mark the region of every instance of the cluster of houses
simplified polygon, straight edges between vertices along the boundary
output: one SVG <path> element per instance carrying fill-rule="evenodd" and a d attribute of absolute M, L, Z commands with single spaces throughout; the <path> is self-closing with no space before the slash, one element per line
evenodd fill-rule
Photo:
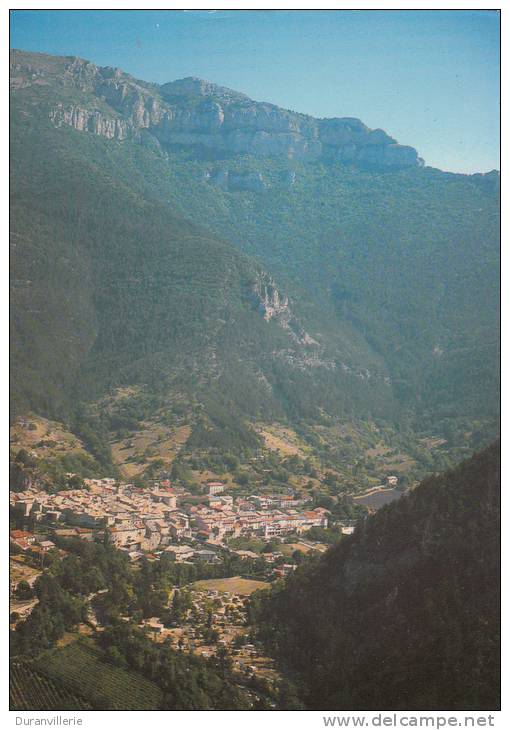
<path fill-rule="evenodd" d="M 186 540 L 198 540 L 213 546 L 219 546 L 232 537 L 257 536 L 264 538 L 280 537 L 292 532 L 300 533 L 314 526 L 326 527 L 328 523 L 327 510 L 320 508 L 304 510 L 304 501 L 289 495 L 256 495 L 238 499 L 224 493 L 224 485 L 219 482 L 208 483 L 208 494 L 197 496 L 178 488 L 172 488 L 167 480 L 155 481 L 143 488 L 106 478 L 84 480 L 84 488 L 66 490 L 52 494 L 30 487 L 25 492 L 10 492 L 10 503 L 14 515 L 51 526 L 55 533 L 65 536 L 74 535 L 84 539 L 92 539 L 101 531 L 107 531 L 112 544 L 136 557 L 144 553 L 164 552 L 177 561 L 200 560 L 211 562 L 217 560 L 214 550 L 194 550 L 185 544 Z M 22 549 L 29 547 L 26 536 L 19 535 L 15 540 Z"/>
<path fill-rule="evenodd" d="M 12 530 L 10 533 L 10 542 L 19 548 L 20 550 L 25 551 L 29 549 L 41 552 L 46 552 L 56 547 L 55 544 L 50 540 L 37 536 L 29 531 L 23 530 Z"/>
<path fill-rule="evenodd" d="M 320 508 L 308 511 L 299 511 L 293 508 L 282 509 L 277 507 L 262 509 L 257 509 L 256 504 L 248 498 L 241 500 L 242 504 L 231 503 L 200 505 L 190 507 L 189 512 L 192 523 L 196 529 L 198 538 L 215 541 L 220 541 L 234 537 L 250 536 L 254 535 L 269 539 L 275 537 L 281 537 L 292 532 L 300 533 L 314 526 L 327 527 L 327 510 Z"/>

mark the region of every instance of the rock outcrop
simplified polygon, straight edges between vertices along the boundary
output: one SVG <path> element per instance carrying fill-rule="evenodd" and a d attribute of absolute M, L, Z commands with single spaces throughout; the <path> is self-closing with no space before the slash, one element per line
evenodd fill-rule
<path fill-rule="evenodd" d="M 317 119 L 263 102 L 256 102 L 243 94 L 194 77 L 186 78 L 159 86 L 139 81 L 118 69 L 102 68 L 78 58 L 60 58 L 14 51 L 12 55 L 11 88 L 17 91 L 33 84 L 46 84 L 56 80 L 60 86 L 73 86 L 85 93 L 90 101 L 87 105 L 61 101 L 50 108 L 49 115 L 55 126 L 69 125 L 80 131 L 86 131 L 120 141 L 128 138 L 141 139 L 141 130 L 145 130 L 155 138 L 158 147 L 183 146 L 201 150 L 211 150 L 217 154 L 248 154 L 256 156 L 281 156 L 302 161 L 320 159 L 341 161 L 345 163 L 393 168 L 418 166 L 424 164 L 413 147 L 400 145 L 381 129 L 372 130 L 356 118 Z M 247 190 L 263 190 L 263 181 L 244 176 L 236 179 L 232 173 L 227 174 L 226 189 Z"/>
<path fill-rule="evenodd" d="M 112 139 L 122 140 L 132 136 L 134 128 L 132 123 L 128 120 L 124 120 L 120 118 L 107 116 L 95 109 L 89 110 L 76 105 L 66 106 L 59 104 L 50 110 L 50 118 L 57 127 L 64 125 L 71 126 L 80 131 L 87 131 L 97 135 Z"/>
<path fill-rule="evenodd" d="M 265 272 L 260 272 L 258 278 L 253 287 L 254 296 L 258 310 L 266 321 L 274 320 L 289 334 L 297 345 L 315 348 L 320 344 L 306 332 L 292 312 L 288 296 L 279 290 L 273 278 Z M 303 352 L 299 351 L 293 355 L 303 362 Z M 310 352 L 305 356 L 310 357 Z"/>
<path fill-rule="evenodd" d="M 254 291 L 257 298 L 259 310 L 266 321 L 277 317 L 280 318 L 284 315 L 286 320 L 290 319 L 289 301 L 287 295 L 280 293 L 274 281 L 270 276 L 262 274 L 254 287 Z"/>

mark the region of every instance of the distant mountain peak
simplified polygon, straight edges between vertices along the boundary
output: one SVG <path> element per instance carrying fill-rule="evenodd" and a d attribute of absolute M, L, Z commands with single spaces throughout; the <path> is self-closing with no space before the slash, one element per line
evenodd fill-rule
<path fill-rule="evenodd" d="M 198 96 L 206 97 L 210 96 L 227 101 L 242 100 L 251 101 L 248 96 L 240 92 L 219 85 L 195 76 L 190 76 L 167 83 L 161 86 L 161 93 L 167 97 Z"/>

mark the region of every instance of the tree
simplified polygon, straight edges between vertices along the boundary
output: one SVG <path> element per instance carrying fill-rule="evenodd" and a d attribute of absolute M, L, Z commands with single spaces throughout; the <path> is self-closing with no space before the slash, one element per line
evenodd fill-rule
<path fill-rule="evenodd" d="M 112 645 L 107 648 L 105 653 L 108 661 L 116 666 L 124 668 L 126 667 L 126 662 L 125 658 L 117 646 Z"/>
<path fill-rule="evenodd" d="M 288 680 L 282 680 L 278 687 L 278 705 L 280 709 L 289 710 L 304 710 L 303 705 L 298 696 L 296 687 Z"/>
<path fill-rule="evenodd" d="M 217 665 L 223 675 L 231 671 L 233 665 L 233 661 L 226 646 L 222 645 L 217 647 L 216 653 Z"/>
<path fill-rule="evenodd" d="M 15 591 L 17 597 L 21 600 L 28 600 L 34 597 L 34 592 L 31 586 L 26 580 L 21 580 L 18 584 Z"/>
<path fill-rule="evenodd" d="M 85 485 L 82 477 L 77 474 L 72 475 L 68 480 L 68 485 L 69 489 L 84 489 Z"/>
<path fill-rule="evenodd" d="M 304 553 L 301 550 L 297 549 L 293 551 L 292 556 L 292 557 L 296 564 L 298 564 L 302 563 L 305 557 Z"/>
<path fill-rule="evenodd" d="M 234 478 L 237 483 L 242 486 L 247 486 L 249 483 L 249 476 L 246 472 L 242 472 L 238 471 L 234 474 Z"/>
<path fill-rule="evenodd" d="M 16 458 L 16 462 L 26 467 L 34 467 L 36 463 L 34 459 L 28 452 L 26 449 L 23 448 L 18 451 Z"/>

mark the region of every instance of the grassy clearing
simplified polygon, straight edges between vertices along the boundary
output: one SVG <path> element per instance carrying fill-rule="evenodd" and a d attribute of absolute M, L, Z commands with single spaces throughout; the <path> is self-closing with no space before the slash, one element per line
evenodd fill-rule
<path fill-rule="evenodd" d="M 237 576 L 229 578 L 201 580 L 191 584 L 191 588 L 197 590 L 216 590 L 220 592 L 226 592 L 245 596 L 250 595 L 257 590 L 270 588 L 270 584 L 267 582 L 243 578 Z"/>
<path fill-rule="evenodd" d="M 299 550 L 305 554 L 309 552 L 314 550 L 322 552 L 327 549 L 327 545 L 320 543 L 315 544 L 317 545 L 311 546 L 302 542 L 296 542 L 294 543 L 283 543 L 278 546 L 278 550 L 286 556 L 291 556 L 295 550 Z"/>
<path fill-rule="evenodd" d="M 10 580 L 16 585 L 23 580 L 33 583 L 38 576 L 41 575 L 41 571 L 34 568 L 24 563 L 24 556 L 14 556 L 10 558 L 9 568 L 10 572 Z"/>
<path fill-rule="evenodd" d="M 297 455 L 301 458 L 305 458 L 311 449 L 302 441 L 293 429 L 277 424 L 258 424 L 255 429 L 264 440 L 266 448 L 277 452 L 283 456 L 290 456 Z"/>
<path fill-rule="evenodd" d="M 73 643 L 78 640 L 82 636 L 89 636 L 93 635 L 94 631 L 91 627 L 86 624 L 82 623 L 77 626 L 75 631 L 66 631 L 62 637 L 57 642 L 56 646 L 60 648 L 67 646 Z"/>
<path fill-rule="evenodd" d="M 66 429 L 62 423 L 46 419 L 40 416 L 30 414 L 22 418 L 18 418 L 10 428 L 10 441 L 11 447 L 16 453 L 19 449 L 24 448 L 38 458 L 54 458 L 68 453 L 88 455 L 82 442 L 76 435 Z"/>
<path fill-rule="evenodd" d="M 427 438 L 422 438 L 418 440 L 425 448 L 432 449 L 438 448 L 448 443 L 446 439 L 437 437 L 431 437 Z"/>

